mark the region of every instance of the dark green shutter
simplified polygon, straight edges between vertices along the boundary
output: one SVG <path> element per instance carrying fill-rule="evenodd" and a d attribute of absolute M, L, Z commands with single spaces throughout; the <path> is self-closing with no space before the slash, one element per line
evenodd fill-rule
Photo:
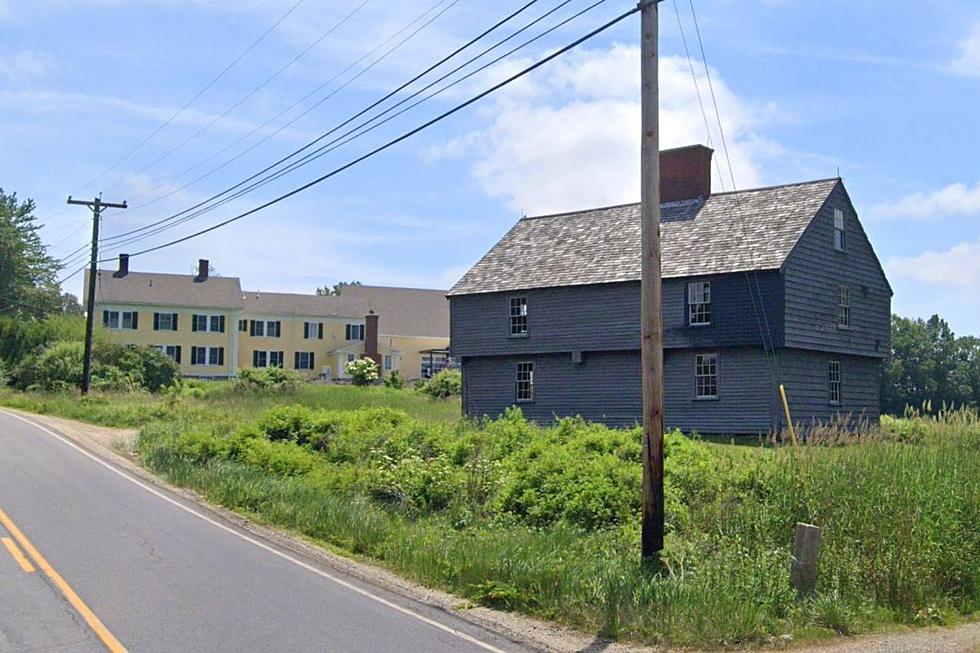
<path fill-rule="evenodd" d="M 322 322 L 318 324 L 318 339 L 323 339 L 323 324 Z"/>
<path fill-rule="evenodd" d="M 155 331 L 159 331 L 160 314 L 158 312 L 154 312 L 153 317 L 153 330 Z"/>
<path fill-rule="evenodd" d="M 179 345 L 175 346 L 175 362 L 179 364 L 181 363 L 181 347 L 182 346 Z"/>
<path fill-rule="evenodd" d="M 178 315 L 177 313 L 173 313 L 172 315 L 171 313 L 172 319 L 172 330 L 177 332 L 178 328 Z"/>
<path fill-rule="evenodd" d="M 219 347 L 218 350 L 218 364 L 219 366 L 224 365 L 224 347 Z"/>
<path fill-rule="evenodd" d="M 314 360 L 314 352 L 310 352 L 309 357 L 309 366 L 311 370 L 315 369 Z"/>
<path fill-rule="evenodd" d="M 219 332 L 224 334 L 225 330 L 225 316 L 221 314 L 219 321 Z"/>
<path fill-rule="evenodd" d="M 308 339 L 309 337 L 309 331 L 310 323 L 308 322 L 304 322 L 304 339 Z"/>
<path fill-rule="evenodd" d="M 278 367 L 280 368 L 284 368 L 284 351 L 280 351 L 278 352 L 279 360 Z"/>
<path fill-rule="evenodd" d="M 299 361 L 300 355 L 299 357 L 299 352 L 295 352 L 294 355 L 294 369 L 299 369 Z"/>
<path fill-rule="evenodd" d="M 198 315 L 193 313 L 192 318 L 192 332 L 197 332 L 198 330 Z M 193 353 L 192 356 L 193 358 Z"/>
<path fill-rule="evenodd" d="M 103 310 L 103 326 L 108 326 L 109 320 L 109 311 L 107 310 Z"/>
<path fill-rule="evenodd" d="M 133 311 L 132 314 L 132 329 L 137 331 L 138 327 L 138 320 L 139 314 L 137 311 Z"/>

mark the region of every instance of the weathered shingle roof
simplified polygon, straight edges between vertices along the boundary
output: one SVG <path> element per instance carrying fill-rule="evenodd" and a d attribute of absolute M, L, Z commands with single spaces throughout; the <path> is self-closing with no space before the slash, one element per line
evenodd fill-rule
<path fill-rule="evenodd" d="M 432 337 L 449 337 L 449 306 L 445 290 L 439 290 L 353 285 L 343 287 L 341 297 L 366 301 L 371 310 L 379 315 L 379 331 L 382 335 Z"/>
<path fill-rule="evenodd" d="M 304 294 L 245 291 L 242 295 L 244 312 L 252 315 L 273 316 L 281 315 L 303 317 L 336 317 L 363 318 L 370 308 L 366 302 L 353 298 L 333 296 L 323 296 Z"/>
<path fill-rule="evenodd" d="M 122 277 L 115 277 L 112 270 L 99 270 L 96 285 L 96 302 L 102 304 L 130 304 L 160 306 L 176 306 L 231 309 L 239 309 L 243 306 L 239 278 L 211 276 L 203 282 L 196 282 L 193 275 L 130 272 Z"/>
<path fill-rule="evenodd" d="M 665 278 L 779 268 L 838 182 L 838 178 L 712 195 L 706 198 L 662 205 L 661 221 L 662 273 Z M 633 281 L 640 279 L 640 204 L 630 204 L 562 214 L 523 218 L 450 290 L 450 296 L 549 287 Z"/>

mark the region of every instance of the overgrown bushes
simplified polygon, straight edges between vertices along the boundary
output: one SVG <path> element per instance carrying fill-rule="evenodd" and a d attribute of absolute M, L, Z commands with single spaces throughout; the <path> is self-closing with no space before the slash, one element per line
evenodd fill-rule
<path fill-rule="evenodd" d="M 172 384 L 179 377 L 179 368 L 169 357 L 154 349 L 146 347 L 133 347 L 101 342 L 93 348 L 92 386 L 96 388 L 113 391 L 143 389 L 156 392 Z M 82 379 L 84 344 L 78 341 L 57 341 L 38 352 L 24 358 L 17 367 L 14 376 L 15 385 L 21 389 L 61 390 L 79 387 Z"/>
<path fill-rule="evenodd" d="M 423 393 L 435 398 L 446 398 L 461 395 L 462 389 L 462 376 L 460 370 L 448 369 L 444 369 L 437 373 L 431 378 L 421 384 L 419 390 Z"/>
<path fill-rule="evenodd" d="M 267 368 L 246 368 L 238 370 L 234 385 L 237 391 L 253 393 L 259 392 L 283 394 L 290 393 L 298 389 L 304 381 L 298 372 L 276 367 Z"/>

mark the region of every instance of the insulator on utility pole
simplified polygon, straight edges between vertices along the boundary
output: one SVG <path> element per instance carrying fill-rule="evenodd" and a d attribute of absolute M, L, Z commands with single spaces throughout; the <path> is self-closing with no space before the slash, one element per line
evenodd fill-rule
<path fill-rule="evenodd" d="M 99 229 L 101 213 L 104 208 L 112 208 L 127 209 L 127 202 L 117 203 L 103 202 L 100 195 L 91 201 L 81 200 L 76 200 L 69 196 L 67 203 L 73 205 L 81 205 L 89 207 L 92 211 L 93 219 L 90 268 L 87 287 L 86 306 L 86 323 L 83 368 L 83 376 L 81 384 L 81 391 L 83 395 L 89 392 L 91 380 L 91 365 L 93 341 L 96 279 L 98 258 Z"/>

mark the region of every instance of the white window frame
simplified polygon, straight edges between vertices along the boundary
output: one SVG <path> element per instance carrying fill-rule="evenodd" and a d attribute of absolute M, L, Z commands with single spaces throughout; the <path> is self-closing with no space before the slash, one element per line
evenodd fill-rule
<path fill-rule="evenodd" d="M 265 337 L 276 338 L 281 336 L 281 322 L 276 320 L 266 320 L 265 323 Z M 270 335 L 270 331 L 276 333 L 276 335 Z M 279 324 L 280 328 L 277 329 L 277 324 Z"/>
<path fill-rule="evenodd" d="M 208 346 L 207 349 L 207 365 L 214 367 L 221 366 L 222 362 L 218 362 L 218 356 L 215 354 L 219 354 L 220 350 L 223 350 L 223 347 L 218 346 L 212 347 Z M 223 353 L 221 353 L 221 357 L 223 357 Z M 216 360 L 212 361 L 213 357 Z"/>
<path fill-rule="evenodd" d="M 323 323 L 319 321 L 304 322 L 304 329 L 306 333 L 305 340 L 317 340 L 321 339 L 319 335 L 322 328 Z"/>
<path fill-rule="evenodd" d="M 122 330 L 137 330 L 133 325 L 134 317 L 139 313 L 136 311 L 120 311 L 119 324 L 119 329 Z M 129 326 L 127 326 L 127 317 L 128 319 Z M 136 319 L 138 325 L 138 316 Z"/>
<path fill-rule="evenodd" d="M 156 312 L 156 321 L 157 331 L 167 331 L 174 332 L 178 330 L 174 326 L 174 319 L 178 314 L 171 312 Z M 167 323 L 165 327 L 164 323 L 165 319 Z"/>
<path fill-rule="evenodd" d="M 196 345 L 191 347 L 191 359 L 190 363 L 192 366 L 215 367 L 223 366 L 223 363 L 211 363 L 212 357 L 219 350 L 224 348 L 220 346 L 198 346 Z M 204 350 L 204 362 L 196 362 L 194 355 L 195 351 L 201 351 Z"/>
<path fill-rule="evenodd" d="M 688 326 L 709 326 L 711 323 L 711 281 L 693 281 L 687 283 L 688 309 Z"/>
<path fill-rule="evenodd" d="M 850 329 L 851 318 L 849 300 L 849 289 L 847 285 L 841 284 L 838 288 L 838 328 L 843 329 Z"/>
<path fill-rule="evenodd" d="M 353 353 L 348 353 L 346 356 L 346 362 L 352 362 L 356 359 L 356 355 Z"/>
<path fill-rule="evenodd" d="M 528 333 L 528 300 L 526 296 L 515 296 L 509 298 L 509 333 L 510 337 L 527 337 Z"/>
<path fill-rule="evenodd" d="M 104 326 L 109 329 L 119 330 L 121 321 L 121 312 L 117 310 L 105 310 L 106 316 Z"/>
<path fill-rule="evenodd" d="M 705 352 L 695 354 L 695 368 L 694 372 L 695 382 L 695 400 L 714 400 L 718 399 L 718 354 L 713 352 Z M 709 391 L 713 389 L 713 393 Z"/>
<path fill-rule="evenodd" d="M 528 403 L 534 401 L 534 365 L 533 361 L 521 361 L 516 364 L 515 375 L 515 401 L 518 403 Z"/>
<path fill-rule="evenodd" d="M 273 351 L 268 351 L 267 361 L 268 367 L 273 367 L 284 368 L 285 355 L 284 351 L 277 350 Z"/>
<path fill-rule="evenodd" d="M 192 326 L 192 331 L 198 333 L 220 333 L 221 314 L 198 313 L 191 316 Z M 201 325 L 198 319 L 203 319 L 203 323 L 204 329 L 199 328 Z"/>
<path fill-rule="evenodd" d="M 835 208 L 833 218 L 834 240 L 834 247 L 836 251 L 842 252 L 846 251 L 846 226 L 844 212 L 841 208 Z"/>
<path fill-rule="evenodd" d="M 269 352 L 265 350 L 253 350 L 253 361 L 254 367 L 259 368 L 266 368 L 270 365 L 268 365 Z"/>
<path fill-rule="evenodd" d="M 154 345 L 153 348 L 159 351 L 173 360 L 177 363 L 177 350 L 180 345 Z"/>
<path fill-rule="evenodd" d="M 314 360 L 313 352 L 307 351 L 296 351 L 297 361 L 296 369 L 309 371 L 313 369 L 313 358 Z"/>
<path fill-rule="evenodd" d="M 365 340 L 365 324 L 347 323 L 345 332 L 346 340 L 352 342 Z M 360 336 L 358 337 L 350 337 L 352 336 Z"/>
<path fill-rule="evenodd" d="M 841 369 L 840 362 L 836 360 L 828 361 L 828 378 L 829 404 L 837 406 L 841 405 L 842 390 Z"/>
<path fill-rule="evenodd" d="M 391 371 L 393 366 L 393 359 L 392 355 L 388 354 L 383 356 L 383 369 L 386 371 Z"/>

